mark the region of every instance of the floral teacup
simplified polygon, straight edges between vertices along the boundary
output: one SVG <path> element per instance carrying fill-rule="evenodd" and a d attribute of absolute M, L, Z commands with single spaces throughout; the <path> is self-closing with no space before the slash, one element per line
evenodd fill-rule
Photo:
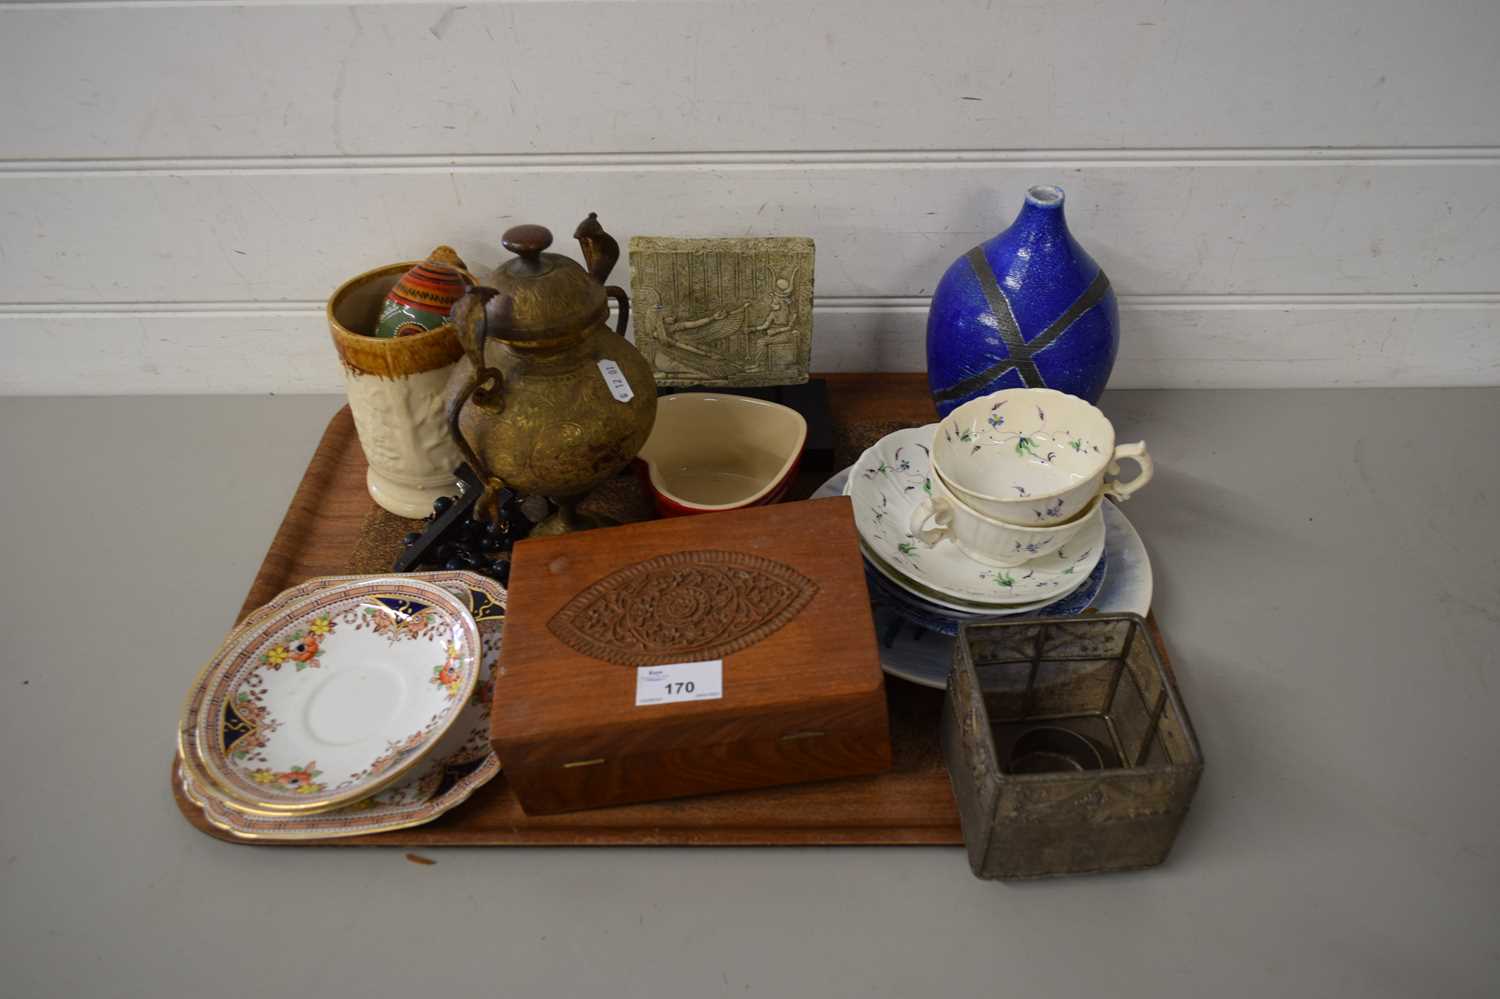
<path fill-rule="evenodd" d="M 1082 399 L 1050 389 L 1005 389 L 973 400 L 954 410 L 938 424 L 932 448 L 932 466 L 957 500 L 981 515 L 1010 524 L 1036 526 L 1064 524 L 1079 516 L 1101 493 L 1123 501 L 1150 481 L 1153 467 L 1144 442 L 1116 446 L 1114 428 L 1102 412 Z M 1116 480 L 1121 458 L 1133 459 L 1141 469 L 1129 483 Z"/>
<path fill-rule="evenodd" d="M 928 548 L 948 538 L 969 558 L 983 564 L 1007 568 L 1015 567 L 1052 552 L 1071 540 L 1097 511 L 1102 498 L 1098 493 L 1076 518 L 1064 524 L 1036 526 L 1010 524 L 984 516 L 955 498 L 940 475 L 932 478 L 932 496 L 922 501 L 912 512 L 908 526 L 910 533 Z"/>

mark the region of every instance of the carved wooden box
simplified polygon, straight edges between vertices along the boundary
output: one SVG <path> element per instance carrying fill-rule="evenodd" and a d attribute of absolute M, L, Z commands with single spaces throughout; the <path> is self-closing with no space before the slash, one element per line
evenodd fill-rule
<path fill-rule="evenodd" d="M 526 812 L 536 814 L 873 773 L 891 765 L 884 687 L 849 499 L 841 497 L 639 524 L 522 542 L 514 550 L 505 641 L 495 686 L 491 736 L 510 782 Z M 721 697 L 638 704 L 643 670 L 719 660 Z"/>

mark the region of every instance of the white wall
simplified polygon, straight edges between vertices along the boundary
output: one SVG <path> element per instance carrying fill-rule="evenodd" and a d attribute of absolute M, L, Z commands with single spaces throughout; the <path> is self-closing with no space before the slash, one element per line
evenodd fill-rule
<path fill-rule="evenodd" d="M 1062 183 L 1075 233 L 1102 263 L 1121 297 L 1123 340 L 1114 386 L 1437 385 L 1500 384 L 1500 6 L 1495 0 L 1043 0 L 1039 2 L 818 2 L 234 3 L 214 0 L 0 1 L 0 378 L 1 393 L 339 391 L 320 302 L 343 277 L 450 241 L 475 266 L 499 262 L 498 232 L 518 220 L 544 222 L 561 237 L 590 209 L 617 235 L 803 234 L 818 242 L 815 369 L 921 370 L 926 296 L 949 261 L 1008 223 L 1030 183 Z"/>

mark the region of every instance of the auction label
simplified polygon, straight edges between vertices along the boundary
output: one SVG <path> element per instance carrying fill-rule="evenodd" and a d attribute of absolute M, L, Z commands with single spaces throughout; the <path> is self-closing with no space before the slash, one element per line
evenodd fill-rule
<path fill-rule="evenodd" d="M 596 363 L 612 395 L 616 400 L 623 403 L 631 401 L 635 395 L 627 379 L 615 361 L 608 359 L 601 359 Z"/>
<path fill-rule="evenodd" d="M 722 659 L 715 660 L 639 667 L 637 671 L 636 706 L 642 706 L 704 700 L 721 699 L 723 695 L 722 680 Z"/>

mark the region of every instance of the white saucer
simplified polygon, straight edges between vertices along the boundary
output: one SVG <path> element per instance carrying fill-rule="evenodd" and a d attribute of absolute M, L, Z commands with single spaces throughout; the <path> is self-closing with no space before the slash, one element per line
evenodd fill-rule
<path fill-rule="evenodd" d="M 208 822 L 243 839 L 310 840 L 384 832 L 424 823 L 454 808 L 500 771 L 499 761 L 488 741 L 493 679 L 503 636 L 506 591 L 498 582 L 462 570 L 413 574 L 408 578 L 438 585 L 466 603 L 482 635 L 483 657 L 478 683 L 454 726 L 422 761 L 398 781 L 369 797 L 329 811 L 312 814 L 257 813 L 224 797 L 202 772 L 197 747 L 195 722 L 204 694 L 202 683 L 208 670 L 196 681 L 178 730 L 180 776 L 185 795 L 202 809 Z M 312 593 L 368 577 L 347 576 L 316 578 L 284 592 L 246 618 L 235 632 L 249 629 L 287 603 Z"/>
<path fill-rule="evenodd" d="M 1076 587 L 1093 569 L 1104 552 L 1105 530 L 1102 510 L 1097 507 L 1069 543 L 1013 569 L 997 568 L 973 561 L 949 541 L 926 547 L 907 531 L 912 511 L 931 494 L 929 446 L 936 424 L 892 432 L 866 451 L 854 465 L 847 486 L 860 536 L 881 562 L 919 585 L 948 597 L 992 607 L 1052 601 Z"/>
<path fill-rule="evenodd" d="M 397 781 L 432 749 L 459 717 L 477 682 L 482 655 L 480 634 L 466 603 L 441 587 L 408 578 L 360 580 L 309 593 L 260 618 L 221 649 L 203 683 L 204 696 L 195 724 L 197 753 L 207 775 L 227 797 L 253 809 L 280 812 L 323 811 L 364 798 Z"/>
<path fill-rule="evenodd" d="M 991 617 L 1023 614 L 1046 607 L 1064 598 L 1086 582 L 1087 576 L 1082 577 L 1071 587 L 1051 596 L 1023 604 L 997 605 L 966 601 L 937 592 L 917 583 L 885 563 L 861 540 L 860 545 L 861 553 L 872 569 L 904 592 L 923 602 L 954 612 L 958 616 Z M 824 496 L 829 485 L 836 480 L 841 483 L 840 494 L 848 496 L 851 467 L 838 474 L 816 492 L 815 496 Z"/>
<path fill-rule="evenodd" d="M 919 600 L 953 612 L 961 616 L 988 617 L 1005 616 L 1029 613 L 1049 605 L 1073 592 L 1087 580 L 1087 575 L 1080 577 L 1076 582 L 1045 598 L 1021 604 L 990 605 L 960 600 L 921 586 L 887 565 L 862 544 L 861 548 L 867 562 L 876 572 L 896 586 Z"/>
<path fill-rule="evenodd" d="M 1106 524 L 1106 547 L 1109 569 L 1102 587 L 1090 610 L 1100 613 L 1132 612 L 1145 617 L 1151 610 L 1154 585 L 1150 559 L 1140 535 L 1117 505 L 1107 500 L 1101 504 Z M 922 686 L 945 689 L 952 656 L 954 639 L 935 632 L 905 626 L 889 637 L 882 636 L 878 647 L 882 668 L 887 674 Z M 853 466 L 833 475 L 812 497 L 817 498 L 841 495 Z"/>

